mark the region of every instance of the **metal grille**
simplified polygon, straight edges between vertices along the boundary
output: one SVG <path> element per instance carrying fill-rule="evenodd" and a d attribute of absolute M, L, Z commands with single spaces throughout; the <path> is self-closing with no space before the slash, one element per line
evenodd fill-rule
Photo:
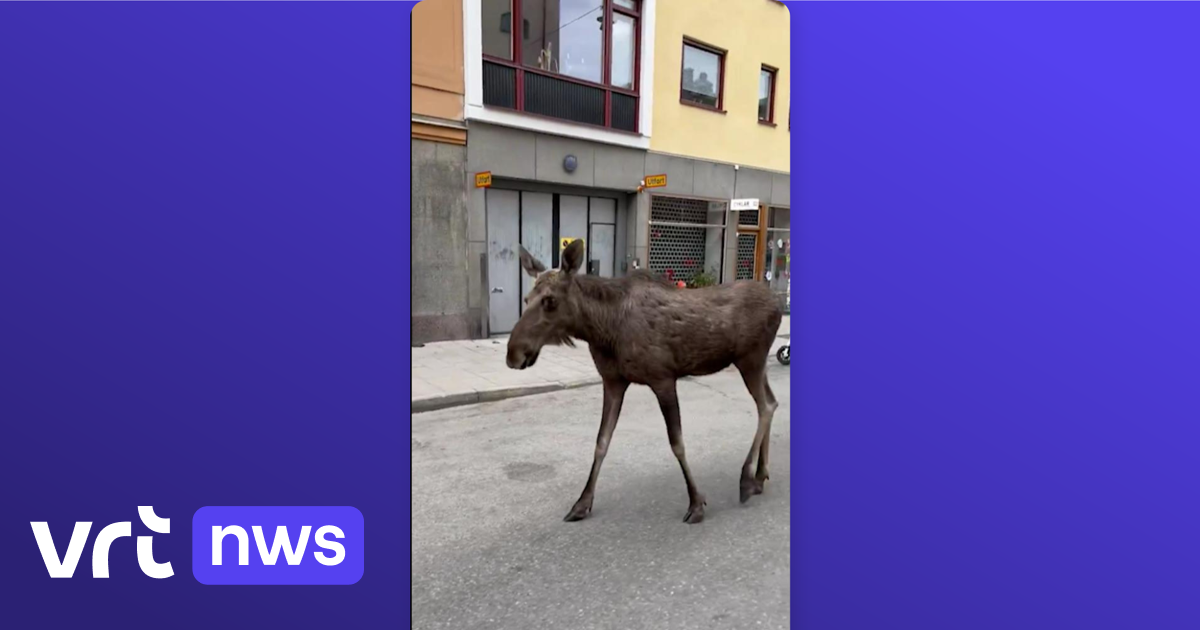
<path fill-rule="evenodd" d="M 634 131 L 636 127 L 637 105 L 637 99 L 634 97 L 614 92 L 611 98 L 612 113 L 611 114 L 612 128 L 628 131 Z"/>
<path fill-rule="evenodd" d="M 738 224 L 744 226 L 759 226 L 759 210 L 745 210 L 738 213 Z"/>
<path fill-rule="evenodd" d="M 705 268 L 707 232 L 712 227 L 707 227 L 709 202 L 700 200 L 656 196 L 652 198 L 651 208 L 650 243 L 648 261 L 650 271 L 664 275 L 670 279 L 688 281 Z M 656 225 L 655 222 L 686 223 L 696 224 L 696 227 L 669 225 Z"/>
<path fill-rule="evenodd" d="M 598 125 L 604 125 L 604 90 L 529 72 L 524 72 L 524 109 L 528 112 L 583 123 Z"/>
<path fill-rule="evenodd" d="M 695 274 L 703 269 L 705 261 L 705 228 L 701 227 L 694 228 L 670 226 L 651 226 L 651 236 L 649 254 L 649 267 L 652 272 L 662 274 L 672 280 L 690 281 Z"/>
<path fill-rule="evenodd" d="M 744 280 L 753 279 L 755 262 L 754 259 L 758 235 L 754 234 L 738 234 L 737 245 L 737 264 L 735 280 Z"/>
<path fill-rule="evenodd" d="M 652 200 L 650 221 L 704 224 L 708 223 L 707 215 L 709 205 L 707 201 L 692 199 L 658 196 L 654 196 Z"/>
<path fill-rule="evenodd" d="M 484 61 L 483 66 L 483 95 L 485 104 L 510 108 L 516 108 L 516 71 L 509 67 Z"/>

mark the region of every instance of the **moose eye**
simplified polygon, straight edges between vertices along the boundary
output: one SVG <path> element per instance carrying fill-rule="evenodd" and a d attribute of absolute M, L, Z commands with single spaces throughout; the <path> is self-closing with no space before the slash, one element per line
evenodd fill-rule
<path fill-rule="evenodd" d="M 556 297 L 551 296 L 545 296 L 542 301 L 543 306 L 546 311 L 552 311 L 556 309 L 557 305 Z"/>

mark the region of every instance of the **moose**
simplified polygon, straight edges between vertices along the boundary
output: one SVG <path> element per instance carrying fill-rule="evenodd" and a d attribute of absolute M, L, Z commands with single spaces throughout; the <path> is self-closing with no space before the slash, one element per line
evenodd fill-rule
<path fill-rule="evenodd" d="M 646 385 L 655 393 L 665 421 L 670 446 L 681 467 L 690 501 L 683 521 L 690 524 L 702 522 L 706 501 L 693 479 L 685 454 L 676 384 L 680 377 L 709 375 L 735 365 L 757 406 L 758 423 L 751 447 L 742 467 L 739 490 L 741 503 L 762 492 L 767 479 L 770 429 L 777 403 L 766 376 L 766 363 L 783 315 L 778 299 L 765 284 L 749 281 L 683 290 L 642 269 L 615 280 L 578 273 L 584 253 L 583 241 L 573 241 L 562 251 L 560 269 L 550 271 L 521 246 L 520 260 L 523 270 L 536 279 L 525 300 L 525 310 L 509 336 L 506 360 L 508 368 L 522 370 L 534 365 L 545 344 L 574 346 L 573 339 L 585 341 L 603 383 L 602 415 L 590 474 L 580 497 L 563 520 L 570 522 L 582 520 L 591 513 L 598 475 L 620 414 L 624 396 L 631 383 Z"/>

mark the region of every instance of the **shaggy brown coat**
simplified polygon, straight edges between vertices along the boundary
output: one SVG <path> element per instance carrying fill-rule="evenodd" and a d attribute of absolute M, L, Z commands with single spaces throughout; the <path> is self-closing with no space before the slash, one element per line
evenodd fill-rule
<path fill-rule="evenodd" d="M 777 405 L 765 374 L 766 361 L 783 316 L 780 302 L 765 284 L 751 281 L 682 290 L 641 270 L 624 278 L 609 279 L 577 274 L 583 255 L 582 242 L 576 240 L 563 251 L 561 269 L 549 270 L 522 248 L 521 265 L 537 282 L 525 298 L 526 308 L 510 336 L 506 361 L 510 369 L 524 369 L 534 364 L 543 345 L 572 344 L 572 339 L 585 340 L 604 385 L 603 413 L 591 473 L 584 491 L 564 520 L 575 521 L 586 517 L 591 511 L 597 477 L 630 382 L 649 386 L 657 396 L 667 425 L 669 442 L 681 466 L 689 494 L 689 508 L 684 520 L 692 524 L 703 520 L 704 496 L 697 490 L 686 461 L 675 382 L 679 377 L 707 375 L 735 365 L 758 406 L 758 429 L 743 468 L 740 485 L 741 502 L 762 491 L 767 472 L 770 424 Z M 751 476 L 751 466 L 757 457 L 757 473 Z"/>

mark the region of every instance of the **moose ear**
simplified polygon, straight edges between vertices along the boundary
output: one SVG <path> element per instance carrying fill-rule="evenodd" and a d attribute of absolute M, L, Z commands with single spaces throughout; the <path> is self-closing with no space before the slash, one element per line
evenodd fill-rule
<path fill-rule="evenodd" d="M 561 271 L 565 274 L 570 274 L 576 272 L 581 266 L 584 254 L 584 244 L 582 240 L 574 240 L 565 248 L 561 255 Z"/>
<path fill-rule="evenodd" d="M 521 267 L 531 276 L 536 278 L 546 270 L 545 266 L 535 258 L 522 246 L 520 246 L 520 259 Z"/>

